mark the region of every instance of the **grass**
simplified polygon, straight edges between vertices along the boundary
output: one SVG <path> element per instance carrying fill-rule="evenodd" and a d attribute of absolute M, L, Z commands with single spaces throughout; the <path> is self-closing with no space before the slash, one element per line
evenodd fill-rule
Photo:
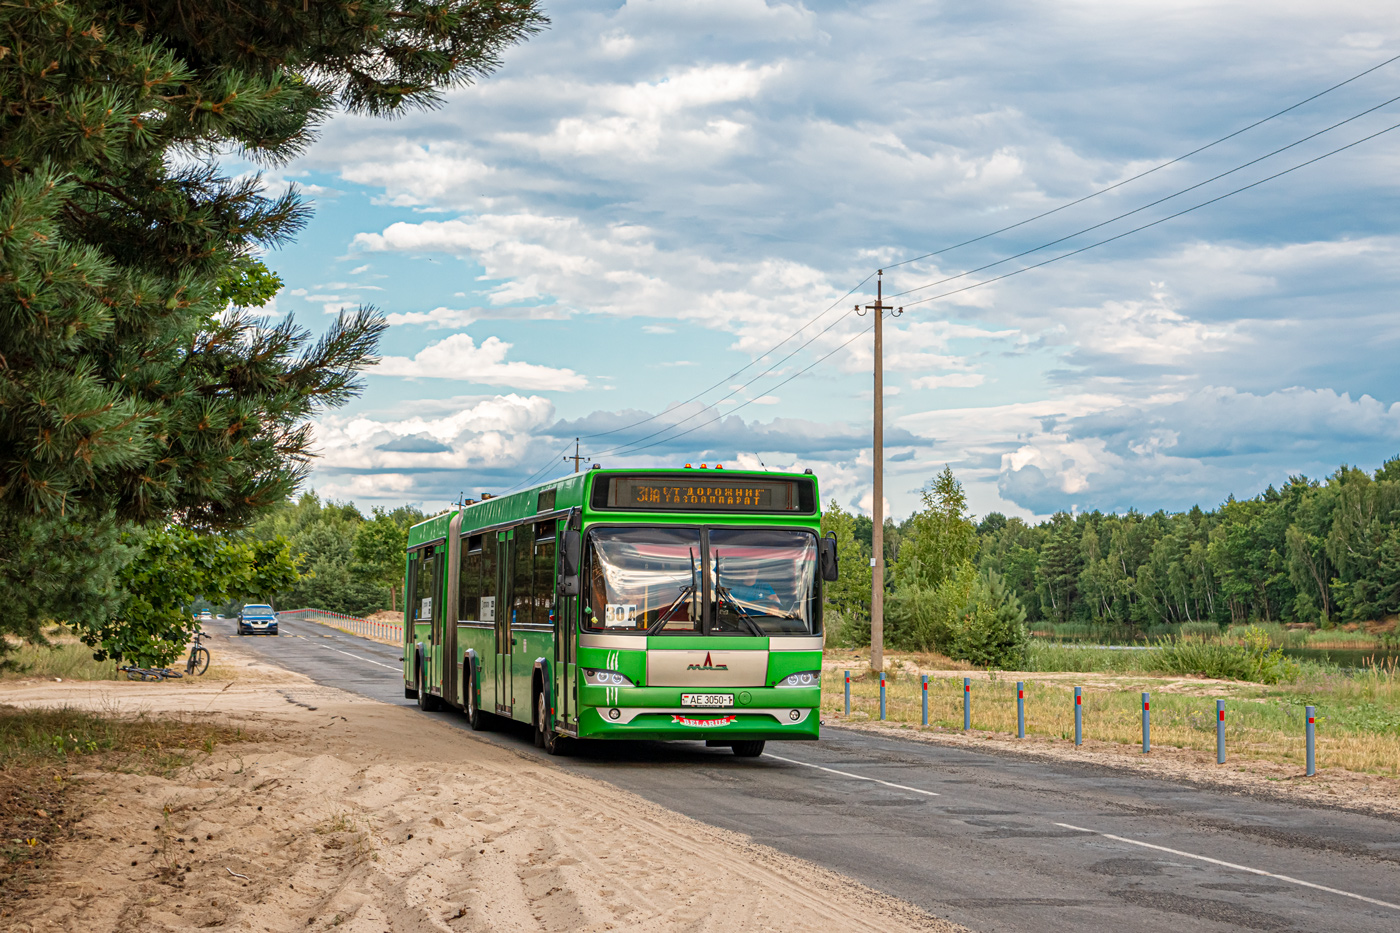
<path fill-rule="evenodd" d="M 1255 642 L 1220 639 L 1191 639 L 1163 640 L 1150 647 L 1123 649 L 1067 645 L 1037 639 L 1032 641 L 1026 667 L 1028 671 L 1047 672 L 1153 673 L 1272 683 L 1297 681 L 1307 668 L 1319 668 L 1319 665 L 1296 661 L 1284 656 L 1259 637 Z"/>
<path fill-rule="evenodd" d="M 1254 683 L 1204 683 L 1194 691 L 1179 678 L 1158 677 L 1116 657 L 1147 654 L 1139 651 L 1098 652 L 1112 657 L 1104 664 L 1123 664 L 1112 679 L 1086 678 L 1081 688 L 1085 739 L 1141 747 L 1141 690 L 1150 691 L 1153 746 L 1189 749 L 1209 754 L 1215 751 L 1215 702 L 1217 694 L 1227 701 L 1227 750 L 1232 759 L 1259 759 L 1302 767 L 1304 762 L 1305 705 L 1316 706 L 1317 766 L 1400 777 L 1400 673 L 1394 663 L 1351 674 L 1315 666 L 1304 671 L 1298 682 L 1271 686 Z M 1066 680 L 1025 680 L 1027 734 L 1072 742 L 1074 710 L 1073 683 Z M 990 681 L 978 680 L 972 687 L 972 726 L 976 730 L 1015 735 L 1016 727 L 1015 681 L 992 672 Z M 962 728 L 963 688 L 961 677 L 929 678 L 929 727 L 956 730 Z M 917 677 L 903 676 L 887 680 L 887 720 L 916 725 L 921 722 L 921 684 Z M 852 679 L 852 719 L 879 719 L 879 680 L 867 673 Z M 824 675 L 823 712 L 838 720 L 844 717 L 844 681 L 840 671 Z"/>
<path fill-rule="evenodd" d="M 47 646 L 25 642 L 14 645 L 5 658 L 9 665 L 0 670 L 0 678 L 8 680 L 34 678 L 90 681 L 115 679 L 117 666 L 115 661 L 95 661 L 92 656 L 92 650 L 70 635 L 56 633 L 49 636 L 52 644 Z"/>
<path fill-rule="evenodd" d="M 159 719 L 143 715 L 132 717 L 67 708 L 26 709 L 0 705 L 0 900 L 18 897 L 42 863 L 79 815 L 73 813 L 69 794 L 74 772 L 100 770 L 169 776 L 213 752 L 220 745 L 250 739 L 248 732 L 190 716 L 169 716 Z"/>
<path fill-rule="evenodd" d="M 1224 631 L 1214 623 L 1204 622 L 1152 626 L 1144 633 L 1102 623 L 1055 623 L 1040 621 L 1033 625 L 1035 637 L 1060 642 L 1098 644 L 1140 644 L 1165 640 L 1209 640 L 1223 637 L 1226 641 L 1241 638 L 1246 629 L 1254 628 L 1265 633 L 1273 647 L 1348 650 L 1385 649 L 1400 646 L 1400 620 L 1391 618 L 1367 623 L 1350 623 L 1344 628 L 1320 629 L 1304 627 L 1287 627 L 1277 622 L 1255 622 L 1248 625 L 1230 625 Z"/>
<path fill-rule="evenodd" d="M 43 645 L 14 640 L 9 641 L 8 651 L 0 655 L 0 680 L 23 680 L 28 679 L 93 681 L 122 679 L 126 676 L 118 673 L 117 662 L 111 660 L 99 661 L 93 660 L 92 649 L 84 645 L 67 630 L 59 626 L 52 626 L 44 633 L 49 645 Z M 213 665 L 206 673 L 203 679 L 227 679 L 227 669 Z M 183 673 L 185 657 L 179 657 L 170 666 Z"/>

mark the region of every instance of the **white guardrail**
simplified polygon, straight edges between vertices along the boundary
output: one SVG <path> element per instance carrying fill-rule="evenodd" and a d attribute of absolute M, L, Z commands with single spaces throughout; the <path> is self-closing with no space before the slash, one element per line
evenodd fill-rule
<path fill-rule="evenodd" d="M 277 612 L 278 618 L 296 621 L 303 621 L 321 624 L 384 644 L 399 646 L 403 645 L 403 627 L 401 622 L 386 622 L 362 618 L 318 609 L 304 608 Z"/>

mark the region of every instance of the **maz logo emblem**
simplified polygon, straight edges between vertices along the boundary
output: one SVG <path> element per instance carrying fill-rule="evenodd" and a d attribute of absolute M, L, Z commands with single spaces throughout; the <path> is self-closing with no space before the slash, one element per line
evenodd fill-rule
<path fill-rule="evenodd" d="M 728 671 L 727 664 L 713 664 L 710 652 L 708 650 L 703 664 L 689 664 L 686 670 L 717 671 Z"/>

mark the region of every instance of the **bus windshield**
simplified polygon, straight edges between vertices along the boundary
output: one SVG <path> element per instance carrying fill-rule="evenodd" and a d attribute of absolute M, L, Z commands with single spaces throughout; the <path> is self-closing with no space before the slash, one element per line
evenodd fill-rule
<path fill-rule="evenodd" d="M 585 611 L 585 626 L 590 629 L 620 632 L 644 632 L 651 629 L 700 633 L 701 601 L 700 584 L 701 538 L 698 528 L 615 528 L 594 530 L 590 535 L 589 599 Z"/>
<path fill-rule="evenodd" d="M 706 547 L 699 528 L 599 528 L 589 533 L 585 629 L 618 633 L 673 633 L 771 636 L 819 634 L 820 626 L 816 580 L 817 548 L 814 533 L 787 529 L 709 528 Z"/>
<path fill-rule="evenodd" d="M 713 630 L 731 634 L 753 625 L 764 635 L 803 635 L 817 633 L 815 581 L 816 577 L 817 545 L 815 536 L 809 532 L 781 529 L 713 528 L 709 534 L 709 564 Z"/>

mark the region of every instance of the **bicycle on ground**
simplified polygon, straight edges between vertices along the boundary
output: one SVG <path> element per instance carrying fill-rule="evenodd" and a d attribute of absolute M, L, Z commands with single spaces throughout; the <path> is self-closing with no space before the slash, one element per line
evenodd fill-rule
<path fill-rule="evenodd" d="M 132 665 L 118 667 L 119 672 L 125 673 L 128 680 L 158 682 L 167 679 L 177 679 L 183 676 L 180 672 L 167 668 L 148 668 Z"/>

